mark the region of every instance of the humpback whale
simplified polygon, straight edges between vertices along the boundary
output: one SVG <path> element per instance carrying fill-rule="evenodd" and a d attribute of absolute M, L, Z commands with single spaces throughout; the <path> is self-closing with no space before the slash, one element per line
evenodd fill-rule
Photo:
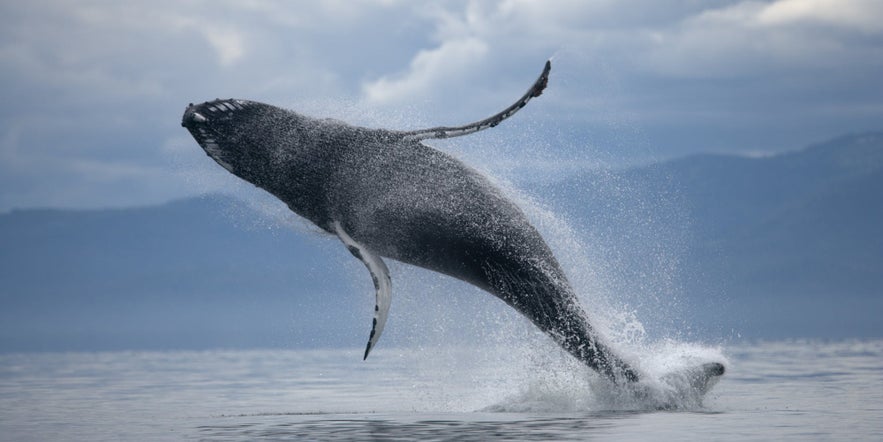
<path fill-rule="evenodd" d="M 519 207 L 480 173 L 454 157 L 424 144 L 425 140 L 461 136 L 494 127 L 523 108 L 533 98 L 541 96 L 548 82 L 551 63 L 547 61 L 539 77 L 522 97 L 506 109 L 484 120 L 462 126 L 405 131 L 357 127 L 337 120 L 314 118 L 275 106 L 242 99 L 219 99 L 187 106 L 181 123 L 213 160 L 233 174 L 273 194 L 295 212 L 337 238 L 367 267 L 373 280 L 376 300 L 372 325 L 363 358 L 376 346 L 384 328 L 391 299 L 392 282 L 384 258 L 415 265 L 463 280 L 489 292 L 525 316 L 573 356 L 617 384 L 629 384 L 641 380 L 639 371 L 615 352 L 592 327 L 556 257 Z M 722 364 L 708 364 L 702 370 L 709 377 L 723 375 Z"/>

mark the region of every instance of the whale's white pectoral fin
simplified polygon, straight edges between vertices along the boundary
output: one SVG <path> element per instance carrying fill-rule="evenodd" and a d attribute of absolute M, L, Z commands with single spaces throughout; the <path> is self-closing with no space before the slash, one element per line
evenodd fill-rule
<path fill-rule="evenodd" d="M 388 269 L 381 257 L 375 255 L 363 246 L 356 242 L 344 231 L 339 222 L 334 221 L 333 226 L 337 235 L 353 255 L 362 261 L 371 274 L 376 292 L 376 299 L 373 322 L 363 359 L 365 360 L 380 338 L 386 322 L 391 301 L 391 282 Z"/>

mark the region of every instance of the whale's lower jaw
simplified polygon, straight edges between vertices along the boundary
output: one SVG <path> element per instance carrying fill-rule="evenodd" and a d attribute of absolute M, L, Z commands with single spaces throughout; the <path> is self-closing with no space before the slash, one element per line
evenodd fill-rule
<path fill-rule="evenodd" d="M 202 127 L 196 127 L 194 137 L 206 153 L 212 159 L 225 169 L 232 173 L 235 173 L 235 167 L 229 162 L 228 162 L 223 151 L 220 146 L 218 140 L 211 135 L 208 130 Z M 197 112 L 195 115 L 199 115 Z M 194 131 L 194 129 L 189 130 Z"/>

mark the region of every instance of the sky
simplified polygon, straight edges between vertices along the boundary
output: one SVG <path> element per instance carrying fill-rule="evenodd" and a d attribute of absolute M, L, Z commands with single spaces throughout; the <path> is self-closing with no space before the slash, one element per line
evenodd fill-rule
<path fill-rule="evenodd" d="M 529 87 L 549 57 L 554 62 L 548 90 L 515 117 L 491 131 L 436 145 L 468 160 L 478 158 L 488 170 L 528 175 L 532 168 L 552 176 L 587 167 L 621 167 L 702 152 L 757 156 L 797 149 L 844 134 L 883 130 L 883 0 L 698 1 L 694 0 L 538 1 L 519 0 L 426 2 L 387 0 L 347 1 L 192 0 L 119 2 L 114 0 L 0 2 L 0 212 L 29 207 L 95 208 L 145 205 L 228 188 L 234 178 L 210 161 L 179 124 L 186 103 L 233 97 L 262 101 L 317 116 L 338 118 L 354 124 L 401 129 L 463 124 L 489 116 L 511 103 Z"/>

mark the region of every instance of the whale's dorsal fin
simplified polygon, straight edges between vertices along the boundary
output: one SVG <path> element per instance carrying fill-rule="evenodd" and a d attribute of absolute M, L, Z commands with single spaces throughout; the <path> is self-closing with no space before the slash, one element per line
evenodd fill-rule
<path fill-rule="evenodd" d="M 388 269 L 381 257 L 375 255 L 366 248 L 355 241 L 344 231 L 339 222 L 336 221 L 332 224 L 336 234 L 354 256 L 362 261 L 371 274 L 376 293 L 376 299 L 373 322 L 363 359 L 365 360 L 380 338 L 386 322 L 391 301 L 391 282 Z"/>
<path fill-rule="evenodd" d="M 412 131 L 400 132 L 404 140 L 414 141 L 418 141 L 426 139 L 438 139 L 455 137 L 474 133 L 497 125 L 504 120 L 513 115 L 527 104 L 532 98 L 540 96 L 548 83 L 549 74 L 551 67 L 551 60 L 547 61 L 541 74 L 531 87 L 520 99 L 510 106 L 499 113 L 483 120 L 462 126 L 456 127 L 437 127 Z"/>

